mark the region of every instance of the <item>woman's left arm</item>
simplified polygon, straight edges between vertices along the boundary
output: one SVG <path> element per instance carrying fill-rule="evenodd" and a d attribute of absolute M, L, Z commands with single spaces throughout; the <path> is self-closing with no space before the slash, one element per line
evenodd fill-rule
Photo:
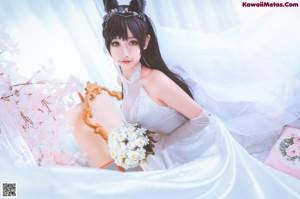
<path fill-rule="evenodd" d="M 182 89 L 178 85 L 165 75 L 158 71 L 153 71 L 154 74 L 151 75 L 152 88 L 152 92 L 154 96 L 156 96 L 159 101 L 166 105 L 171 107 L 185 116 L 189 119 L 170 134 L 158 142 L 155 151 L 158 152 L 170 146 L 176 142 L 192 134 L 197 133 L 207 126 L 209 122 L 209 117 L 205 110 L 199 105 Z"/>

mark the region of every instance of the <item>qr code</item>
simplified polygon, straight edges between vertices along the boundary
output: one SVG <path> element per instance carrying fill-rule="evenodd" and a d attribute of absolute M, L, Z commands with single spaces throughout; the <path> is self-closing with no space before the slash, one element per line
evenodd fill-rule
<path fill-rule="evenodd" d="M 2 197 L 4 198 L 8 197 L 6 198 L 13 198 L 17 196 L 17 188 L 16 183 L 2 183 Z"/>

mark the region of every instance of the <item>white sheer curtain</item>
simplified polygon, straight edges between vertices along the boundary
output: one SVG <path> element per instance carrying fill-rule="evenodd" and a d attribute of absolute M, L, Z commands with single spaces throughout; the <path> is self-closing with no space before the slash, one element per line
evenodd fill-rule
<path fill-rule="evenodd" d="M 110 59 L 104 52 L 104 45 L 101 32 L 102 17 L 104 14 L 102 0 L 66 0 L 62 1 L 58 0 L 0 0 L 0 30 L 10 33 L 13 39 L 18 42 L 22 53 L 14 58 L 23 74 L 29 75 L 42 65 L 47 64 L 50 59 L 55 67 L 55 74 L 59 77 L 64 78 L 71 74 L 75 75 L 83 81 L 88 81 L 97 82 L 105 85 L 112 89 L 118 89 L 114 78 L 115 72 Z M 146 11 L 156 24 L 167 27 L 196 30 L 211 33 L 217 33 L 233 27 L 241 23 L 241 18 L 236 7 L 241 7 L 239 1 L 227 0 L 222 1 L 214 0 L 147 0 Z M 128 4 L 129 0 L 120 0 L 118 4 Z"/>
<path fill-rule="evenodd" d="M 116 82 L 111 80 L 112 74 L 114 70 L 110 65 L 110 60 L 104 53 L 101 32 L 101 25 L 102 17 L 94 5 L 94 1 L 70 0 L 61 1 L 57 0 L 43 0 L 39 1 L 33 0 L 18 0 L 14 1 L 4 0 L 0 0 L 0 11 L 1 15 L 0 22 L 2 31 L 8 32 L 19 45 L 21 51 L 20 55 L 16 56 L 15 60 L 23 74 L 29 75 L 42 65 L 47 64 L 49 59 L 53 62 L 56 76 L 64 78 L 72 74 L 78 77 L 83 81 L 96 81 L 114 88 Z"/>
<path fill-rule="evenodd" d="M 80 78 L 82 82 L 91 81 L 104 85 L 113 90 L 118 90 L 119 88 L 114 77 L 116 73 L 112 61 L 104 50 L 104 43 L 102 37 L 102 19 L 104 12 L 102 0 L 0 0 L 0 31 L 8 32 L 15 41 L 19 43 L 21 51 L 20 55 L 15 56 L 15 61 L 20 68 L 20 72 L 28 76 L 42 65 L 47 64 L 50 59 L 55 69 L 55 75 L 61 78 L 65 78 L 71 74 Z M 264 37 L 253 41 L 263 41 L 254 43 L 248 42 L 245 46 L 244 56 L 251 61 L 255 50 L 262 51 L 261 58 L 265 55 L 263 49 L 254 48 L 256 44 L 266 42 L 269 46 L 268 39 L 275 35 L 267 29 L 271 27 L 280 27 L 285 22 L 286 30 L 279 30 L 282 34 L 290 32 L 287 23 L 293 24 L 293 30 L 298 33 L 300 28 L 295 21 L 284 21 L 284 15 L 291 11 L 299 11 L 299 8 L 282 8 L 242 7 L 242 0 L 147 0 L 146 12 L 158 27 L 172 28 L 203 33 L 203 37 L 199 45 L 203 46 L 194 57 L 201 57 L 204 66 L 208 68 L 219 61 L 219 65 L 215 65 L 219 71 L 220 79 L 230 70 L 235 70 L 239 72 L 244 72 L 240 69 L 252 67 L 261 70 L 259 62 L 245 63 L 244 59 L 234 68 L 230 67 L 235 60 L 235 55 L 230 57 L 231 53 L 239 50 L 231 47 L 238 43 L 230 43 L 231 39 L 221 44 L 222 38 L 229 38 L 234 29 L 246 25 L 256 19 L 256 23 L 251 28 L 251 32 L 246 28 L 244 33 L 245 37 L 250 34 L 256 35 L 255 28 L 260 29 Z M 300 39 L 294 39 L 294 34 L 290 33 L 288 38 L 290 43 L 280 43 L 288 53 L 284 53 L 274 42 L 274 49 L 267 48 L 267 53 L 278 52 L 287 57 L 291 57 L 294 59 L 279 60 L 283 63 L 274 63 L 273 57 L 268 60 L 270 67 L 276 66 L 284 70 L 281 66 L 291 66 L 290 62 L 295 66 L 295 61 L 300 55 L 293 54 L 299 49 Z M 274 11 L 283 11 L 282 20 L 277 15 L 265 17 Z M 266 17 L 272 26 L 264 28 L 260 27 Z M 119 0 L 119 4 L 128 4 L 129 0 Z M 163 40 L 165 35 L 158 35 L 159 40 Z M 214 71 L 211 76 L 218 80 Z M 229 54 L 228 64 L 226 66 L 227 54 Z M 241 124 L 241 128 L 245 128 L 243 123 L 233 121 Z M 256 137 L 254 137 L 252 144 L 257 142 Z M 215 49 L 211 49 L 211 44 L 215 45 Z M 251 2 L 261 2 L 258 0 L 251 0 Z M 260 146 L 267 145 L 264 141 Z M 181 34 L 181 39 L 187 36 Z M 260 129 L 259 125 L 251 125 L 256 127 Z M 188 42 L 193 43 L 192 37 Z M 165 52 L 171 48 L 164 48 Z M 276 2 L 284 2 L 284 0 L 279 0 Z M 242 40 L 244 35 L 239 35 Z M 246 56 L 249 51 L 251 56 Z M 185 64 L 189 67 L 193 64 Z M 206 78 L 210 77 L 205 73 Z M 216 38 L 223 34 L 221 38 Z M 261 85 L 254 88 L 259 88 Z"/>

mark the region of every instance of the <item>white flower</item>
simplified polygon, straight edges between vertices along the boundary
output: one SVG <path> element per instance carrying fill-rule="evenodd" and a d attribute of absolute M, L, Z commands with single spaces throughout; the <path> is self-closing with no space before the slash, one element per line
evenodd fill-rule
<path fill-rule="evenodd" d="M 141 136 L 145 135 L 147 130 L 146 129 L 141 127 L 142 128 L 138 129 L 137 130 L 140 135 Z"/>
<path fill-rule="evenodd" d="M 135 144 L 139 147 L 142 147 L 148 144 L 149 142 L 150 141 L 146 138 L 144 137 L 140 137 L 136 140 Z"/>
<path fill-rule="evenodd" d="M 117 136 L 118 141 L 124 141 L 127 137 L 127 136 L 125 131 L 121 131 Z"/>
<path fill-rule="evenodd" d="M 117 157 L 117 153 L 113 150 L 110 150 L 110 153 L 111 157 L 115 159 Z"/>
<path fill-rule="evenodd" d="M 114 150 L 118 147 L 118 143 L 120 143 L 115 140 L 109 139 L 108 142 L 108 146 L 110 149 L 114 149 Z"/>
<path fill-rule="evenodd" d="M 108 144 L 110 151 L 110 156 L 114 159 L 116 164 L 126 169 L 129 168 L 134 167 L 140 164 L 147 156 L 146 151 L 144 147 L 149 144 L 150 141 L 147 135 L 147 130 L 138 126 L 138 124 L 124 124 L 112 130 L 109 136 Z"/>
<path fill-rule="evenodd" d="M 145 159 L 146 157 L 146 150 L 144 148 L 140 148 L 135 151 L 139 154 L 140 159 Z"/>
<path fill-rule="evenodd" d="M 127 144 L 127 148 L 131 150 L 132 150 L 138 146 L 133 142 L 128 142 Z M 134 140 L 133 139 L 133 141 L 134 141 Z"/>
<path fill-rule="evenodd" d="M 130 167 L 133 167 L 138 165 L 139 164 L 139 160 L 135 159 L 131 159 L 127 158 L 125 161 L 125 164 L 130 165 Z"/>
<path fill-rule="evenodd" d="M 133 160 L 131 161 L 136 161 L 140 159 L 140 154 L 136 151 L 129 151 L 128 155 L 128 159 Z"/>
<path fill-rule="evenodd" d="M 123 158 L 119 157 L 116 157 L 115 159 L 115 163 L 118 165 L 123 166 Z"/>
<path fill-rule="evenodd" d="M 126 133 L 128 131 L 128 127 L 126 126 L 122 126 L 118 128 L 118 132 L 121 133 Z"/>
<path fill-rule="evenodd" d="M 109 136 L 110 140 L 116 139 L 117 135 L 118 134 L 114 131 L 112 131 Z"/>
<path fill-rule="evenodd" d="M 132 125 L 128 125 L 127 128 L 128 133 L 130 131 L 135 131 L 137 128 L 136 127 Z"/>
<path fill-rule="evenodd" d="M 130 129 L 130 131 L 128 133 L 128 140 L 133 140 L 137 139 L 138 134 L 137 133 L 134 129 Z"/>
<path fill-rule="evenodd" d="M 122 153 L 126 152 L 127 148 L 126 144 L 123 142 L 122 142 L 118 143 L 118 145 L 117 150 L 121 153 Z"/>
<path fill-rule="evenodd" d="M 127 158 L 127 154 L 125 150 L 124 152 L 120 152 L 119 155 L 120 158 L 123 159 Z"/>

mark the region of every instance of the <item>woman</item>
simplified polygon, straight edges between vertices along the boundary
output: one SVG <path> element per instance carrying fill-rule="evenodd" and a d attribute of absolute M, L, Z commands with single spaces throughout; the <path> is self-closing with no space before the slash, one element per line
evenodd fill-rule
<path fill-rule="evenodd" d="M 156 36 L 149 18 L 143 12 L 145 1 L 133 2 L 128 6 L 118 6 L 117 1 L 106 1 L 106 11 L 109 13 L 104 17 L 103 28 L 103 34 L 106 46 L 116 64 L 124 94 L 123 105 L 123 110 L 125 118 L 129 123 L 138 122 L 143 126 L 159 134 L 155 151 L 164 150 L 160 154 L 150 157 L 148 162 L 142 166 L 146 170 L 169 168 L 185 163 L 200 157 L 203 150 L 199 150 L 202 141 L 201 136 L 205 134 L 203 130 L 208 124 L 213 125 L 213 121 L 209 122 L 209 118 L 201 106 L 193 100 L 193 96 L 186 83 L 175 74 L 169 70 L 161 56 Z M 189 150 L 185 151 L 186 145 L 189 145 Z M 205 100 L 200 98 L 200 103 Z"/>
<path fill-rule="evenodd" d="M 103 32 L 107 47 L 111 55 L 116 62 L 120 80 L 124 93 L 124 98 L 122 107 L 124 116 L 128 122 L 138 122 L 146 128 L 157 132 L 157 138 L 158 142 L 155 147 L 156 155 L 149 157 L 148 162 L 141 166 L 148 172 L 130 172 L 120 173 L 112 171 L 83 168 L 67 168 L 18 169 L 5 164 L 2 168 L 7 172 L 1 172 L 1 180 L 17 182 L 20 192 L 18 196 L 25 198 L 32 198 L 37 195 L 46 198 L 44 193 L 49 193 L 49 187 L 52 188 L 50 198 L 97 198 L 101 196 L 113 198 L 202 198 L 240 198 L 243 193 L 242 198 L 300 198 L 300 188 L 299 181 L 292 177 L 268 167 L 250 156 L 230 135 L 223 123 L 213 116 L 209 116 L 204 109 L 193 100 L 193 96 L 184 82 L 178 77 L 167 69 L 159 54 L 155 34 L 148 18 L 143 12 L 144 1 L 136 1 L 132 0 L 129 6 L 118 6 L 116 1 L 105 1 L 106 9 L 109 13 L 104 17 Z M 43 183 L 38 182 L 39 178 L 43 178 Z"/>
<path fill-rule="evenodd" d="M 161 56 L 156 37 L 148 17 L 143 15 L 140 7 L 133 8 L 134 4 L 130 6 L 121 6 L 113 9 L 107 8 L 108 14 L 103 23 L 103 35 L 105 39 L 105 44 L 113 59 L 119 67 L 119 79 L 122 83 L 124 93 L 123 106 L 122 106 L 125 119 L 130 123 L 138 122 L 144 127 L 161 135 L 168 135 L 159 138 L 155 148 L 156 153 L 170 146 L 179 150 L 184 146 L 178 145 L 178 141 L 190 142 L 201 135 L 200 130 L 207 126 L 209 118 L 203 108 L 194 101 L 192 94 L 187 85 L 180 77 L 173 73 L 168 69 Z M 158 158 L 166 159 L 162 162 L 169 162 L 170 165 L 160 165 L 161 160 L 157 161 L 156 155 L 144 165 L 144 169 L 158 169 L 169 168 L 195 159 L 200 154 L 191 155 L 176 153 L 176 158 L 163 155 Z M 149 119 L 149 115 L 156 116 L 152 119 Z M 138 17 L 126 17 L 133 14 Z M 144 6 L 144 2 L 140 2 L 141 6 Z M 152 164 L 151 161 L 157 162 Z M 194 133 L 196 137 L 192 136 Z"/>

